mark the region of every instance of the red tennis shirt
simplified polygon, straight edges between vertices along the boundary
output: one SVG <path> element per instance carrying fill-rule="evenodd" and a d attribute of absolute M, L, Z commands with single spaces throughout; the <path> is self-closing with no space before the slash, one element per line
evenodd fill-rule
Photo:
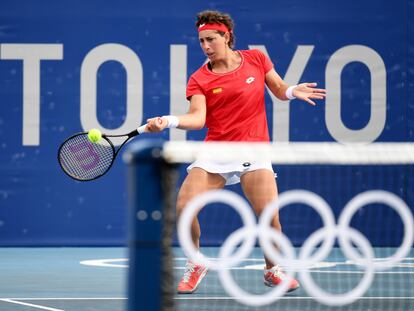
<path fill-rule="evenodd" d="M 188 100 L 194 95 L 204 95 L 206 99 L 207 110 L 206 117 L 206 126 L 208 130 L 205 141 L 269 141 L 268 127 L 265 108 L 265 74 L 273 68 L 273 64 L 265 54 L 258 50 L 238 50 L 241 57 L 241 63 L 239 67 L 230 72 L 221 74 L 212 72 L 206 64 L 197 70 L 190 78 L 187 86 L 186 95 Z"/>

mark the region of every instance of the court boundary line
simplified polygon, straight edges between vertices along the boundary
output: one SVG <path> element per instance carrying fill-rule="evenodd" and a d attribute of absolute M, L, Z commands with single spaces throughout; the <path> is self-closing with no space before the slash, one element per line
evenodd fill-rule
<path fill-rule="evenodd" d="M 60 300 L 127 300 L 127 297 L 65 297 L 31 297 L 33 298 L 27 297 L 18 298 L 14 297 L 12 298 L 0 298 L 0 301 L 10 300 L 23 301 L 39 301 L 43 300 L 47 301 Z M 176 296 L 172 299 L 177 300 L 236 300 L 238 297 L 224 296 L 192 296 L 186 295 L 182 297 L 180 296 Z M 391 296 L 387 297 L 383 296 L 373 296 L 367 297 L 359 297 L 358 300 L 414 300 L 414 296 L 403 296 L 397 297 Z M 280 298 L 280 300 L 314 300 L 314 297 L 308 296 L 285 296 Z M 51 309 L 54 310 L 61 310 L 57 309 Z"/>
<path fill-rule="evenodd" d="M 128 268 L 128 265 L 122 264 L 118 264 L 118 262 L 124 262 L 128 260 L 127 258 L 119 258 L 111 259 L 101 259 L 83 260 L 79 262 L 82 265 L 93 267 L 100 267 L 123 268 Z M 328 266 L 326 267 L 316 267 L 308 269 L 311 273 L 352 274 L 365 274 L 365 271 L 358 270 L 354 271 L 350 270 L 330 270 Z M 262 265 L 246 265 L 244 266 L 240 266 L 228 268 L 230 270 L 262 270 Z M 414 274 L 414 271 L 376 271 L 375 274 Z M 323 262 L 321 263 L 333 265 L 332 267 L 353 265 L 352 263 L 346 262 Z M 404 263 L 400 263 L 395 266 L 395 268 L 406 269 L 411 269 L 412 267 L 408 266 L 404 266 Z M 264 259 L 255 259 L 251 258 L 244 261 L 251 261 L 255 262 L 257 261 L 264 262 Z M 183 266 L 174 266 L 173 269 L 176 270 L 183 270 L 186 268 Z M 412 257 L 408 257 L 404 260 L 412 260 Z M 181 261 L 183 258 L 175 259 L 177 261 Z M 254 266 L 260 266 L 258 268 Z"/>
<path fill-rule="evenodd" d="M 237 300 L 239 298 L 227 296 L 213 296 L 209 297 L 205 296 L 207 297 L 174 297 L 174 300 Z M 414 300 L 414 297 L 359 297 L 355 302 L 359 300 Z M 314 297 L 306 296 L 294 296 L 290 297 L 280 297 L 279 300 L 315 300 Z"/>
<path fill-rule="evenodd" d="M 65 311 L 62 309 L 58 309 L 44 306 L 28 303 L 23 302 L 16 300 L 18 299 L 13 299 L 9 298 L 3 299 L 0 298 L 0 301 L 16 304 L 22 305 L 39 309 L 51 311 Z"/>
<path fill-rule="evenodd" d="M 5 300 L 9 300 L 32 301 L 39 301 L 43 300 L 47 301 L 60 300 L 126 300 L 129 298 L 125 297 L 25 297 L 17 298 L 19 297 L 15 297 L 11 298 L 0 298 L 0 301 Z"/>

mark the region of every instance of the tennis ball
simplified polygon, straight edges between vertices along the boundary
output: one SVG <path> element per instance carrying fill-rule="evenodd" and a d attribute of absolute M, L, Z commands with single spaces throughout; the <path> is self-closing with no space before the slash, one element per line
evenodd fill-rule
<path fill-rule="evenodd" d="M 88 139 L 93 143 L 97 143 L 102 137 L 102 133 L 97 129 L 90 129 L 88 133 Z"/>

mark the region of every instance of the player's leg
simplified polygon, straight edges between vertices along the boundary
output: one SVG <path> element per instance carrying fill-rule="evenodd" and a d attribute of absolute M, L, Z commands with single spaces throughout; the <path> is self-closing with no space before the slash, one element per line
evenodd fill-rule
<path fill-rule="evenodd" d="M 253 208 L 257 216 L 259 216 L 267 205 L 270 202 L 276 199 L 278 195 L 276 180 L 272 171 L 264 169 L 260 169 L 255 171 L 247 172 L 241 176 L 241 184 L 243 192 Z M 281 231 L 282 229 L 281 224 L 279 220 L 279 215 L 276 211 L 271 224 L 276 230 Z M 266 268 L 270 268 L 275 265 L 269 260 L 265 257 L 266 264 Z"/>
<path fill-rule="evenodd" d="M 249 201 L 257 215 L 261 215 L 268 203 L 276 199 L 278 195 L 277 186 L 274 174 L 272 171 L 265 169 L 260 169 L 255 171 L 247 172 L 241 176 L 241 184 L 244 194 Z M 284 275 L 279 266 L 265 256 L 266 265 L 265 270 L 264 281 L 267 286 L 274 286 L 280 284 L 281 279 Z M 281 231 L 282 227 L 279 218 L 278 212 L 276 210 L 271 224 L 275 229 Z M 300 286 L 296 280 L 292 280 L 288 292 L 296 289 Z"/>
<path fill-rule="evenodd" d="M 196 196 L 207 191 L 215 189 L 220 189 L 224 187 L 225 183 L 225 179 L 218 174 L 213 174 L 206 171 L 197 167 L 195 167 L 190 170 L 181 187 L 178 194 L 176 207 L 177 209 L 177 217 L 178 219 L 188 202 Z M 198 220 L 197 218 L 194 218 L 191 229 L 192 237 L 195 246 L 199 249 L 199 240 L 201 232 Z"/>
<path fill-rule="evenodd" d="M 188 202 L 196 196 L 210 190 L 223 188 L 225 184 L 225 179 L 218 174 L 213 174 L 195 166 L 189 172 L 182 185 L 178 194 L 177 203 L 177 217 L 178 219 Z M 177 289 L 178 293 L 185 294 L 193 293 L 197 288 L 201 281 L 207 273 L 207 268 L 191 261 L 187 261 L 185 271 Z M 194 245 L 199 249 L 199 241 L 201 233 L 200 226 L 197 217 L 195 217 L 191 225 L 191 232 Z"/>

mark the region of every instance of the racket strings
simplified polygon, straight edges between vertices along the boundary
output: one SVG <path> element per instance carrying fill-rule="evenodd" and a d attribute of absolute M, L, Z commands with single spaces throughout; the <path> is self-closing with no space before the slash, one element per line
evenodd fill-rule
<path fill-rule="evenodd" d="M 90 180 L 99 177 L 107 171 L 113 162 L 114 154 L 114 149 L 110 143 L 106 139 L 102 139 L 97 143 L 91 143 L 88 139 L 87 134 L 82 134 L 73 137 L 66 141 L 62 146 L 59 153 L 59 160 L 62 167 L 66 173 L 75 178 L 81 180 Z"/>

